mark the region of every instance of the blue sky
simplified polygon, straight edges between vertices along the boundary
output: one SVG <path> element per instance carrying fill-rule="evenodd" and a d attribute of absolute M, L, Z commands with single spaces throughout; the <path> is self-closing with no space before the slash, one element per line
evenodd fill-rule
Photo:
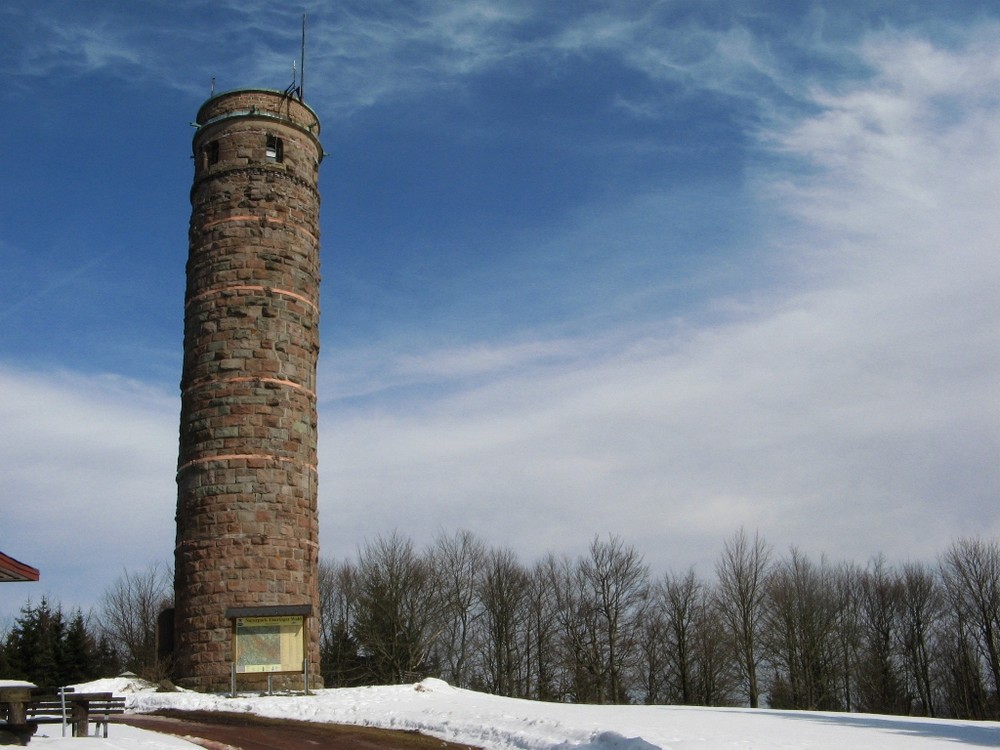
<path fill-rule="evenodd" d="M 997 197 L 1000 156 L 1000 12 L 989 2 L 678 2 L 199 2 L 13 2 L 0 5 L 1 99 L 8 127 L 0 191 L 0 550 L 41 569 L 41 583 L 3 587 L 0 617 L 45 594 L 69 606 L 90 607 L 123 570 L 169 562 L 171 557 L 192 119 L 212 88 L 287 87 L 298 57 L 301 13 L 308 13 L 305 98 L 322 119 L 322 350 L 320 368 L 320 502 L 322 555 L 348 557 L 367 539 L 398 528 L 423 546 L 441 532 L 465 528 L 529 561 L 548 551 L 577 555 L 595 534 L 616 533 L 642 551 L 656 574 L 695 567 L 708 576 L 724 540 L 741 526 L 757 530 L 775 547 L 864 563 L 871 555 L 930 561 L 958 536 L 1000 534 L 1000 322 Z"/>

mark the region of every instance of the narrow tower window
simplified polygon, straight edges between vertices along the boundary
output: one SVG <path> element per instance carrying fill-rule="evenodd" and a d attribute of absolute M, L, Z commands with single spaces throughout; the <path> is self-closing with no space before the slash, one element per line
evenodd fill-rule
<path fill-rule="evenodd" d="M 203 156 L 202 160 L 204 169 L 211 165 L 218 163 L 219 159 L 219 144 L 216 140 L 206 145 L 203 149 Z"/>
<path fill-rule="evenodd" d="M 267 161 L 274 162 L 283 162 L 283 143 L 281 139 L 273 135 L 268 135 L 267 138 L 266 149 L 265 153 Z"/>

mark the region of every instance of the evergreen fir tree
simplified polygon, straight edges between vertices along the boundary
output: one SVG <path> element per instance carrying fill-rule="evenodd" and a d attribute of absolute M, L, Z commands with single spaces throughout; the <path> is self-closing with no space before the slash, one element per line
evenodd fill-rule
<path fill-rule="evenodd" d="M 58 604 L 53 608 L 44 597 L 36 607 L 29 602 L 23 607 L 3 646 L 2 673 L 15 678 L 28 680 L 41 687 L 58 687 L 93 679 L 101 675 L 99 652 L 94 638 L 88 630 L 82 613 L 78 610 L 68 620 Z M 112 670 L 106 674 L 116 674 Z"/>
<path fill-rule="evenodd" d="M 0 640 L 0 674 L 7 675 L 12 673 L 12 669 L 7 654 L 7 643 L 9 635 Z"/>
<path fill-rule="evenodd" d="M 66 631 L 63 650 L 63 660 L 61 666 L 61 685 L 73 684 L 93 679 L 100 676 L 96 669 L 96 645 L 92 636 L 88 631 L 81 612 L 77 610 L 74 614 Z"/>
<path fill-rule="evenodd" d="M 101 634 L 96 645 L 94 667 L 98 676 L 110 676 L 120 674 L 123 668 L 121 659 L 118 652 L 112 643 L 105 634 Z"/>
<path fill-rule="evenodd" d="M 30 681 L 42 686 L 58 685 L 59 635 L 61 631 L 62 614 L 59 610 L 53 611 L 44 596 L 40 603 L 33 607 L 28 603 L 21 610 L 21 614 L 16 620 L 8 640 L 8 655 L 12 676 Z"/>

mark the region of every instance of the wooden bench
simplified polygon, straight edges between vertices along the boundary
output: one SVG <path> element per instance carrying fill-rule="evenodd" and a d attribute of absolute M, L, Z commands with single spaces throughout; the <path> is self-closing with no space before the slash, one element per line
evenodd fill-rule
<path fill-rule="evenodd" d="M 78 693 L 67 690 L 62 695 L 49 693 L 33 694 L 31 700 L 26 707 L 26 717 L 28 725 L 51 724 L 71 724 L 73 736 L 85 737 L 89 735 L 89 723 L 95 724 L 95 729 L 102 729 L 104 738 L 108 737 L 108 720 L 113 715 L 119 715 L 125 713 L 125 699 L 106 692 L 96 693 Z"/>

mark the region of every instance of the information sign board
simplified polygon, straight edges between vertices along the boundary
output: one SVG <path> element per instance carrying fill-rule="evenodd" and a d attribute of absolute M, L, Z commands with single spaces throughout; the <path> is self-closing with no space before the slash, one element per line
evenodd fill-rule
<path fill-rule="evenodd" d="M 237 673 L 279 673 L 302 672 L 305 647 L 304 617 L 296 615 L 260 616 L 236 617 L 234 623 L 234 653 Z"/>

